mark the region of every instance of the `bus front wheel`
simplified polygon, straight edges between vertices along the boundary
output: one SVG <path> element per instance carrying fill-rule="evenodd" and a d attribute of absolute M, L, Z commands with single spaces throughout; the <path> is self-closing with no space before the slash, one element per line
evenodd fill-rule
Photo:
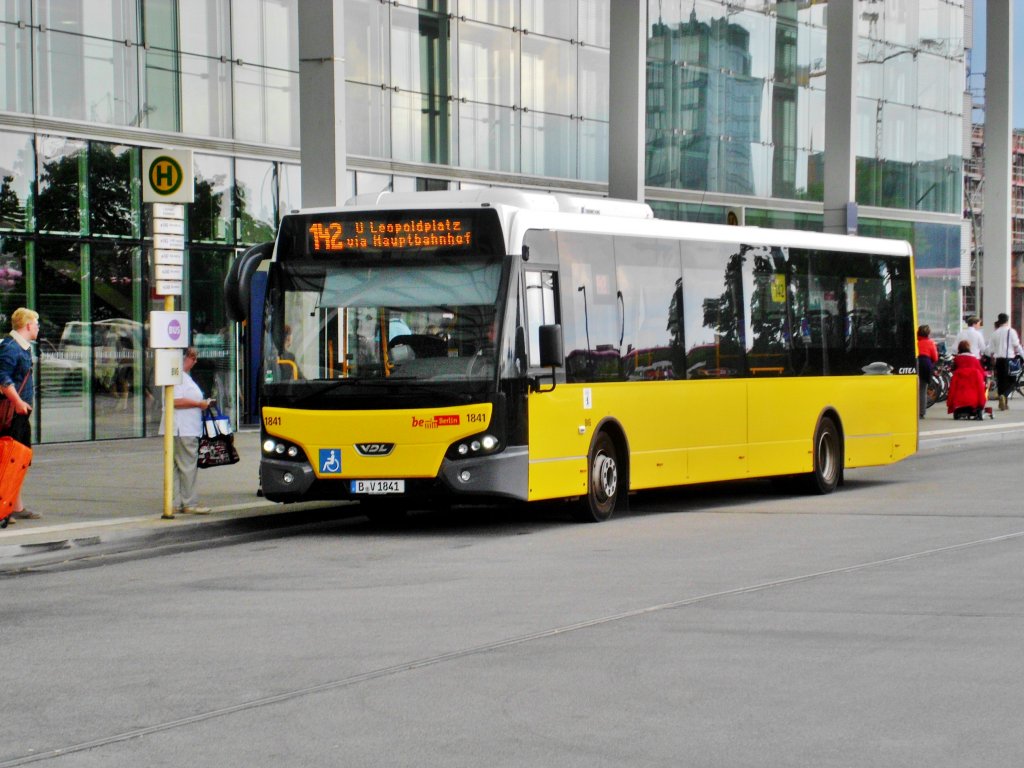
<path fill-rule="evenodd" d="M 574 514 L 577 520 L 584 522 L 602 522 L 608 520 L 614 512 L 619 489 L 619 465 L 615 444 L 606 432 L 600 432 L 594 441 L 588 460 L 588 490 L 586 498 L 581 500 Z"/>
<path fill-rule="evenodd" d="M 833 419 L 827 416 L 821 419 L 815 433 L 813 447 L 813 470 L 807 478 L 808 489 L 815 493 L 822 494 L 830 493 L 841 483 L 843 468 L 843 456 L 841 435 Z"/>

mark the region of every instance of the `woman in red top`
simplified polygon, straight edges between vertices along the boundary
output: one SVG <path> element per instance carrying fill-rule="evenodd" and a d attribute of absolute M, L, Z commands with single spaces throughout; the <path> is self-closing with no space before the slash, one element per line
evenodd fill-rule
<path fill-rule="evenodd" d="M 918 355 L 917 359 L 919 379 L 919 418 L 924 419 L 927 406 L 927 388 L 932 376 L 933 368 L 938 359 L 937 349 L 930 337 L 931 330 L 929 325 L 922 325 L 918 327 L 917 335 Z"/>
<path fill-rule="evenodd" d="M 987 390 L 984 372 L 979 359 L 972 354 L 970 342 L 964 339 L 958 346 L 958 353 L 953 362 L 953 374 L 947 397 L 947 411 L 951 414 L 962 408 L 971 409 L 973 415 L 986 406 Z"/>

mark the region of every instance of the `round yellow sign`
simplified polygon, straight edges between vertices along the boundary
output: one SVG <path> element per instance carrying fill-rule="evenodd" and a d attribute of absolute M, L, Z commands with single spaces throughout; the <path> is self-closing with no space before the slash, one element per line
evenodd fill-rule
<path fill-rule="evenodd" d="M 160 195 L 168 196 L 174 194 L 180 187 L 184 178 L 184 173 L 179 161 L 167 156 L 159 156 L 153 160 L 148 170 L 148 177 L 152 190 Z"/>

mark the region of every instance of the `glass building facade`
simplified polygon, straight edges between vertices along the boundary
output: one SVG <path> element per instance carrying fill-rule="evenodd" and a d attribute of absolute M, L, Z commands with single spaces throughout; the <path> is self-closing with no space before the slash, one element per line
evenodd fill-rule
<path fill-rule="evenodd" d="M 160 418 L 160 393 L 153 387 L 144 326 L 150 310 L 164 305 L 152 293 L 148 210 L 141 202 L 140 153 L 144 147 L 180 146 L 195 151 L 195 203 L 188 205 L 184 296 L 201 358 L 194 371 L 199 384 L 243 422 L 251 418 L 244 330 L 226 320 L 221 293 L 226 269 L 239 249 L 272 238 L 282 214 L 300 205 L 298 0 L 0 0 L 0 322 L 6 332 L 11 310 L 24 304 L 41 311 L 35 436 L 43 442 L 153 435 Z M 609 165 L 611 0 L 344 0 L 347 193 L 498 185 L 607 195 Z M 724 222 L 729 208 L 743 207 L 748 225 L 822 229 L 828 3 L 806 0 L 636 0 L 647 3 L 645 166 L 648 202 L 662 218 Z M 940 333 L 959 326 L 965 11 L 963 0 L 866 0 L 859 3 L 856 174 L 861 234 L 903 237 L 917 248 L 920 316 Z"/>

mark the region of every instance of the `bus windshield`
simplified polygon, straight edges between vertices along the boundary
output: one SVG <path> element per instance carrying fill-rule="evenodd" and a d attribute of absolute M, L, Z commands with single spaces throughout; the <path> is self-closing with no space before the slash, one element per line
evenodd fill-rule
<path fill-rule="evenodd" d="M 499 291 L 503 263 L 499 257 L 461 257 L 423 261 L 361 260 L 357 263 L 303 262 L 282 265 L 268 296 L 264 369 L 264 383 L 292 383 L 344 379 L 363 381 L 450 381 L 492 379 L 496 376 L 495 340 L 497 319 L 504 303 Z"/>

